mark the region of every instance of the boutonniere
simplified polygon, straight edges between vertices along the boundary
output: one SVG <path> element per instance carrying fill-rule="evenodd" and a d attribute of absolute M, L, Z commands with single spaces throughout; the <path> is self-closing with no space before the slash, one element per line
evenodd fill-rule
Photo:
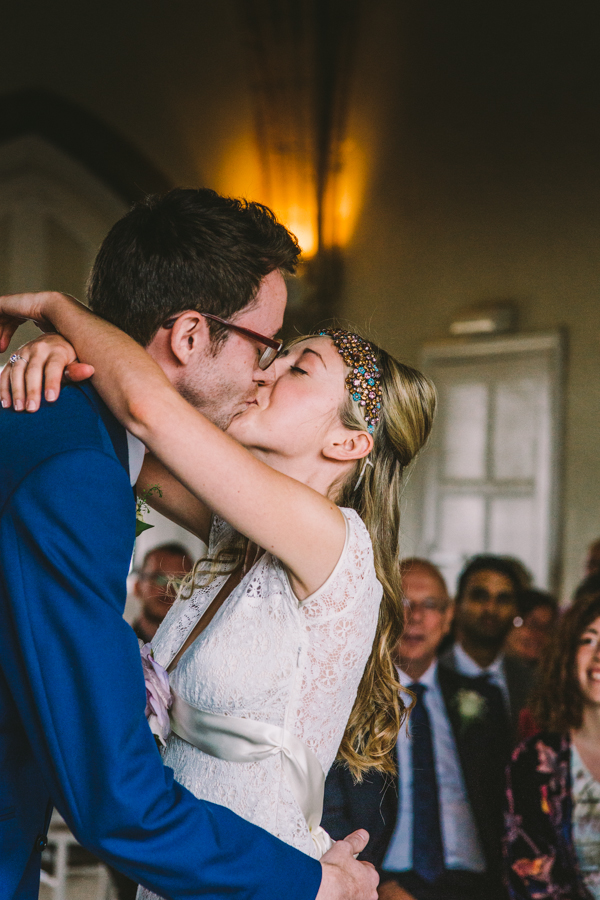
<path fill-rule="evenodd" d="M 159 746 L 166 746 L 166 740 L 171 730 L 170 726 L 169 711 L 173 703 L 168 674 L 164 668 L 158 664 L 154 658 L 151 643 L 146 643 L 140 647 L 143 672 L 146 690 L 146 704 L 145 713 L 151 730 Z"/>
<path fill-rule="evenodd" d="M 148 503 L 148 499 L 153 493 L 157 493 L 159 497 L 162 497 L 162 491 L 158 485 L 154 485 L 148 488 L 137 497 L 136 506 L 136 538 L 145 531 L 155 526 L 144 521 L 144 515 L 150 512 L 150 507 Z"/>
<path fill-rule="evenodd" d="M 487 708 L 487 701 L 479 692 L 465 688 L 461 688 L 456 694 L 454 700 L 454 704 L 457 708 L 463 731 L 471 725 L 471 724 L 480 719 L 485 715 Z"/>

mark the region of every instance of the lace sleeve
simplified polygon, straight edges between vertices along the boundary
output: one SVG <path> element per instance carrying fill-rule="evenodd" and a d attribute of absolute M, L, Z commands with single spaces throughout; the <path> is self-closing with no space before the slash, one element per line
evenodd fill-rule
<path fill-rule="evenodd" d="M 317 591 L 301 602 L 300 606 L 308 620 L 316 621 L 348 611 L 359 602 L 363 592 L 371 586 L 380 586 L 376 578 L 371 540 L 366 527 L 356 512 L 351 509 L 342 509 L 346 522 L 346 540 L 340 557 L 333 571 L 327 580 Z"/>
<path fill-rule="evenodd" d="M 347 537 L 343 552 L 332 574 L 323 586 L 299 605 L 306 624 L 306 646 L 299 652 L 304 658 L 302 683 L 296 711 L 295 732 L 315 751 L 326 773 L 334 760 L 356 697 L 358 687 L 373 646 L 382 594 L 382 588 L 376 577 L 370 536 L 360 518 L 353 510 L 342 510 L 347 520 Z"/>

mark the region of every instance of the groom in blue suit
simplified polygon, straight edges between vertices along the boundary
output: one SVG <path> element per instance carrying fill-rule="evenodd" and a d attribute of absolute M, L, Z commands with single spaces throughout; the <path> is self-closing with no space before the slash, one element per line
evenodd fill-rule
<path fill-rule="evenodd" d="M 225 896 L 242 900 L 332 900 L 374 898 L 375 875 L 351 857 L 366 843 L 361 835 L 335 847 L 321 864 L 219 806 L 196 799 L 174 780 L 170 769 L 164 767 L 145 719 L 145 693 L 137 640 L 122 616 L 135 531 L 134 485 L 144 450 L 122 429 L 90 385 L 71 385 L 33 416 L 11 409 L 0 409 L 0 897 L 5 900 L 33 900 L 38 896 L 40 861 L 52 809 L 55 805 L 79 841 L 111 865 L 163 897 L 179 900 Z M 210 191 L 179 190 L 138 204 L 111 230 L 100 251 L 90 280 L 89 299 L 95 311 L 124 329 L 146 347 L 181 393 L 222 427 L 251 400 L 262 373 L 257 364 L 261 341 L 202 316 L 205 312 L 272 339 L 281 325 L 286 296 L 281 270 L 293 272 L 299 251 L 294 238 L 261 206 L 222 198 Z M 162 327 L 166 319 L 184 310 L 173 329 Z"/>

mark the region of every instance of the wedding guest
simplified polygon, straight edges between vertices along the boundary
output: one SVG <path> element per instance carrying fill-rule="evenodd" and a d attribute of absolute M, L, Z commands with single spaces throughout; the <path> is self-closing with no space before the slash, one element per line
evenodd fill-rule
<path fill-rule="evenodd" d="M 454 607 L 439 569 L 425 559 L 404 559 L 401 568 L 407 611 L 407 626 L 398 647 L 399 680 L 417 696 L 408 731 L 401 731 L 396 747 L 397 776 L 391 779 L 375 775 L 355 784 L 346 768 L 336 765 L 327 778 L 323 824 L 335 839 L 351 824 L 360 821 L 372 837 L 362 857 L 376 864 L 381 873 L 380 900 L 487 900 L 504 897 L 501 874 L 502 801 L 505 765 L 508 755 L 506 717 L 500 690 L 481 679 L 470 679 L 437 663 L 436 652 L 451 624 Z"/>
<path fill-rule="evenodd" d="M 456 605 L 456 642 L 440 657 L 446 666 L 471 677 L 485 676 L 501 690 L 514 732 L 516 732 L 520 710 L 525 706 L 532 686 L 532 675 L 527 665 L 518 659 L 505 656 L 503 646 L 507 635 L 518 612 L 519 582 L 512 563 L 502 557 L 491 555 L 480 555 L 472 558 L 467 564 L 459 577 Z"/>
<path fill-rule="evenodd" d="M 151 641 L 174 600 L 177 581 L 192 569 L 193 563 L 184 546 L 177 543 L 167 543 L 155 547 L 147 552 L 134 583 L 133 592 L 140 602 L 140 613 L 131 625 L 138 638 L 145 643 Z"/>
<path fill-rule="evenodd" d="M 513 900 L 533 900 L 537 898 L 567 898 L 571 900 L 592 900 L 600 897 L 600 578 L 599 574 L 588 577 L 578 589 L 572 605 L 562 617 L 549 650 L 541 663 L 540 681 L 532 698 L 531 709 L 541 731 L 515 750 L 508 772 L 505 848 L 505 866 L 510 895 Z"/>
<path fill-rule="evenodd" d="M 507 636 L 504 649 L 508 656 L 519 658 L 531 667 L 535 668 L 546 652 L 558 619 L 558 600 L 547 592 L 531 588 L 522 592 L 519 597 L 519 613 L 513 621 L 512 627 Z"/>

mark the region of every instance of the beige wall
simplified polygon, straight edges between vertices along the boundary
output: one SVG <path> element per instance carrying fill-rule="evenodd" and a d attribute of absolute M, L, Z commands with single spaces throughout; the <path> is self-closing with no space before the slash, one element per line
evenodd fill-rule
<path fill-rule="evenodd" d="M 600 186 L 596 53 L 587 36 L 594 33 L 577 3 L 554 19 L 546 7 L 493 0 L 484 5 L 433 0 L 428 5 L 372 0 L 361 29 L 350 113 L 348 155 L 360 176 L 350 188 L 356 224 L 346 249 L 346 282 L 342 312 L 408 361 L 417 362 L 423 343 L 444 335 L 455 310 L 470 303 L 506 297 L 516 303 L 523 331 L 566 328 L 569 342 L 564 479 L 564 591 L 569 593 L 579 577 L 586 544 L 600 533 L 600 316 L 597 303 L 600 283 Z M 11 39 L 4 42 L 0 92 L 43 86 L 92 111 L 142 151 L 176 184 L 209 184 L 224 192 L 259 196 L 261 186 L 253 135 L 251 102 L 232 2 L 194 0 L 165 3 L 113 0 L 94 5 L 63 1 L 49 5 L 14 5 L 11 11 Z"/>
<path fill-rule="evenodd" d="M 600 533 L 600 176 L 595 99 L 580 92 L 581 109 L 544 108 L 535 116 L 528 105 L 518 105 L 519 92 L 535 86 L 536 73 L 526 68 L 522 85 L 514 84 L 515 109 L 501 106 L 467 89 L 451 71 L 433 72 L 426 53 L 426 41 L 406 15 L 381 6 L 364 39 L 351 132 L 353 140 L 374 146 L 372 169 L 357 230 L 348 248 L 345 314 L 370 331 L 407 361 L 417 364 L 423 343 L 444 336 L 454 313 L 464 305 L 498 299 L 511 299 L 518 307 L 520 331 L 543 331 L 565 328 L 568 336 L 563 497 L 563 596 L 568 596 L 581 575 L 586 545 Z M 389 116 L 380 115 L 384 103 Z"/>

